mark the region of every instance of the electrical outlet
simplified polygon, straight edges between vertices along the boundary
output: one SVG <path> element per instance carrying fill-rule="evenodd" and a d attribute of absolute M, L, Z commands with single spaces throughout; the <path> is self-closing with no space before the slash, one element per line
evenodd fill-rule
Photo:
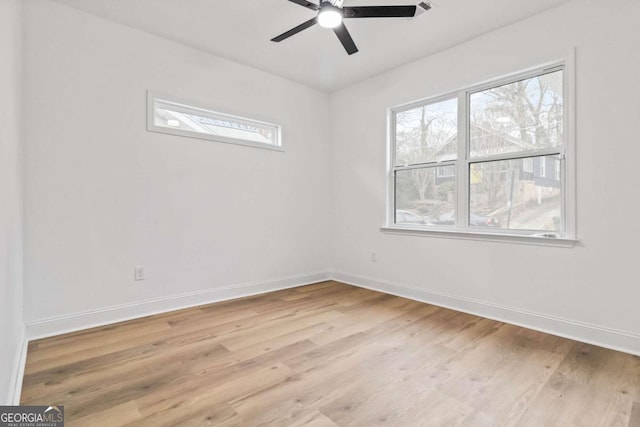
<path fill-rule="evenodd" d="M 377 262 L 377 255 L 374 251 L 372 254 L 371 252 L 371 262 Z"/>
<path fill-rule="evenodd" d="M 144 266 L 135 266 L 134 271 L 134 279 L 137 281 L 141 281 L 145 280 L 145 270 Z"/>

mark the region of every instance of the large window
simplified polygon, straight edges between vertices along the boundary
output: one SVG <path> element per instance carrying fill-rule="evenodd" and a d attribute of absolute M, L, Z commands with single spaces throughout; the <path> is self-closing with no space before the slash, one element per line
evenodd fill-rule
<path fill-rule="evenodd" d="M 567 139 L 567 91 L 564 65 L 560 64 L 464 90 L 440 97 L 392 109 L 391 117 L 389 226 L 403 228 L 573 238 L 567 212 Z"/>
<path fill-rule="evenodd" d="M 176 135 L 185 136 L 263 148 L 281 149 L 281 131 L 280 126 L 274 124 L 227 114 L 168 99 L 149 92 L 148 97 L 148 130 Z"/>

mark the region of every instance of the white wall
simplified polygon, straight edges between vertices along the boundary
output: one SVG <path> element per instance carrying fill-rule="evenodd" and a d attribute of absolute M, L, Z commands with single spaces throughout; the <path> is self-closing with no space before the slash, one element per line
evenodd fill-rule
<path fill-rule="evenodd" d="M 22 84 L 21 74 L 22 64 L 22 8 L 19 0 L 0 0 L 0 78 L 0 117 L 2 121 L 0 125 L 0 404 L 13 404 L 13 393 L 16 382 L 17 367 L 24 329 L 22 316 L 22 222 L 21 157 L 21 106 Z"/>
<path fill-rule="evenodd" d="M 325 278 L 328 257 L 329 133 L 323 126 L 328 116 L 328 95 L 290 81 L 44 0 L 25 5 L 25 112 L 27 119 L 25 161 L 25 317 L 32 332 L 46 334 L 160 310 Z M 146 91 L 150 89 L 212 106 L 224 112 L 281 123 L 286 152 L 280 152 L 146 132 Z M 134 265 L 145 264 L 148 278 L 143 282 L 133 282 Z M 247 284 L 259 284 L 231 291 L 226 287 Z M 126 305 L 154 301 L 134 308 Z"/>
<path fill-rule="evenodd" d="M 640 37 L 637 24 L 640 8 L 638 0 L 617 0 L 611 1 L 577 0 L 421 60 L 405 65 L 334 94 L 331 100 L 333 131 L 333 265 L 338 278 L 446 305 L 640 353 L 640 288 L 638 280 L 640 253 L 638 239 L 640 235 L 638 179 L 640 96 Z M 543 63 L 560 56 L 573 47 L 577 48 L 577 221 L 580 244 L 571 249 L 440 238 L 390 235 L 378 230 L 384 221 L 386 177 L 386 108 L 446 92 Z M 370 262 L 372 252 L 377 252 L 377 263 Z"/>

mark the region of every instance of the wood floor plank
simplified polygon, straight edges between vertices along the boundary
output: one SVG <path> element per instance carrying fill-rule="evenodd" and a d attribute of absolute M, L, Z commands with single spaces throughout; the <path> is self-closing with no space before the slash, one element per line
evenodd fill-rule
<path fill-rule="evenodd" d="M 128 348 L 132 340 L 144 339 L 146 337 L 152 337 L 156 336 L 164 331 L 170 330 L 170 326 L 165 322 L 158 323 L 154 322 L 134 331 L 128 330 L 124 330 L 122 335 L 111 333 L 106 334 L 102 333 L 95 336 L 87 336 L 90 338 L 77 339 L 69 342 L 69 340 L 60 340 L 65 342 L 56 343 L 54 346 L 45 347 L 48 351 L 38 352 L 38 357 L 33 357 L 29 362 L 36 370 L 36 367 L 44 369 L 56 365 L 59 359 L 78 361 L 87 358 L 103 354 L 107 351 L 114 351 Z"/>
<path fill-rule="evenodd" d="M 341 398 L 345 391 L 356 379 L 362 372 L 358 367 L 370 357 L 383 349 L 378 345 L 372 344 L 366 348 L 362 347 L 343 353 L 341 357 L 334 358 L 322 369 L 314 369 L 304 372 L 292 369 L 296 374 L 287 382 L 276 388 L 263 390 L 262 392 L 236 400 L 232 403 L 237 412 L 246 419 L 250 419 L 254 425 L 275 426 L 287 426 L 293 424 L 307 413 L 310 408 L 316 408 L 333 399 Z"/>
<path fill-rule="evenodd" d="M 475 316 L 327 280 L 316 284 L 186 309 L 31 342 L 28 348 L 21 403 L 64 405 L 68 426 L 194 426 L 245 427 L 428 426 L 640 426 L 640 358 Z"/>
<path fill-rule="evenodd" d="M 640 402 L 634 402 L 633 404 L 631 414 L 629 420 L 629 424 L 628 424 L 630 427 L 635 426 L 640 426 Z"/>
<path fill-rule="evenodd" d="M 274 321 L 265 323 L 251 331 L 241 334 L 235 334 L 234 336 L 224 338 L 220 341 L 225 347 L 232 351 L 238 350 L 251 345 L 264 341 L 264 335 L 260 332 L 268 332 L 267 336 L 272 337 L 277 337 L 303 329 L 319 325 L 336 318 L 345 316 L 341 312 L 330 310 L 332 311 L 312 312 L 300 316 L 294 315 L 281 319 L 277 322 Z"/>
<path fill-rule="evenodd" d="M 269 352 L 257 357 L 240 361 L 229 366 L 203 367 L 202 365 L 197 369 L 191 368 L 184 376 L 176 377 L 173 384 L 158 389 L 156 393 L 147 393 L 137 399 L 138 405 L 143 414 L 148 414 L 182 405 L 194 397 L 202 396 L 205 392 L 217 390 L 218 385 L 228 387 L 236 381 L 241 381 L 245 386 L 252 383 L 257 384 L 270 376 L 263 373 L 277 373 L 278 378 L 284 376 L 283 372 L 287 372 L 287 377 L 292 371 L 280 362 L 288 354 L 296 354 L 310 350 L 314 345 L 308 341 L 301 341 L 274 351 Z M 261 390 L 256 388 L 253 393 L 257 393 Z"/>
<path fill-rule="evenodd" d="M 190 367 L 197 364 L 200 359 L 208 360 L 229 351 L 219 344 L 204 342 L 181 346 L 178 350 L 161 342 L 148 346 L 135 347 L 131 349 L 105 355 L 66 365 L 47 371 L 25 375 L 24 385 L 43 381 L 44 387 L 36 389 L 28 388 L 27 395 L 22 397 L 28 402 L 36 401 L 46 396 L 55 396 L 61 400 L 72 395 L 90 396 L 96 393 L 105 393 L 104 383 L 119 384 L 127 381 L 133 377 L 140 378 L 148 374 L 154 374 L 159 367 L 166 371 L 171 370 L 186 369 L 185 364 Z M 109 371 L 103 368 L 108 365 Z"/>
<path fill-rule="evenodd" d="M 131 422 L 137 422 L 142 417 L 138 410 L 135 401 L 129 401 L 122 404 L 110 407 L 102 411 L 96 411 L 86 415 L 85 417 L 75 417 L 64 424 L 70 427 L 79 427 L 91 425 L 97 427 L 108 427 L 123 426 Z"/>
<path fill-rule="evenodd" d="M 559 425 L 563 423 L 570 425 L 628 425 L 633 403 L 629 395 L 621 393 L 618 386 L 620 380 L 618 370 L 623 369 L 625 365 L 608 371 L 603 368 L 611 358 L 615 359 L 619 356 L 632 361 L 632 356 L 580 343 L 574 343 L 558 367 L 523 414 L 521 421 L 512 425 L 538 425 L 542 424 Z M 601 375 L 606 375 L 606 380 L 600 379 Z"/>
<path fill-rule="evenodd" d="M 288 427 L 338 427 L 338 425 L 336 424 L 323 414 L 316 410 L 315 410 L 298 421 L 292 423 Z"/>

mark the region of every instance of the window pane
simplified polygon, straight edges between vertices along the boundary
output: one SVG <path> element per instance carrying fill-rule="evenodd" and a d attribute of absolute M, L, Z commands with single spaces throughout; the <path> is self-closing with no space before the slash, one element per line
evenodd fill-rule
<path fill-rule="evenodd" d="M 557 71 L 475 93 L 470 95 L 470 153 L 472 157 L 509 153 L 536 149 L 557 147 L 563 144 L 563 71 Z"/>
<path fill-rule="evenodd" d="M 396 113 L 395 118 L 395 129 L 396 165 L 407 165 L 449 160 L 455 160 L 457 156 L 457 99 L 453 98 L 442 102 L 426 105 L 409 110 Z"/>
<path fill-rule="evenodd" d="M 278 126 L 197 108 L 166 101 L 154 100 L 154 125 L 160 127 L 207 135 L 278 146 L 280 144 L 278 132 Z"/>
<path fill-rule="evenodd" d="M 415 225 L 455 225 L 455 165 L 444 166 L 429 167 L 407 170 L 400 170 L 395 172 L 395 190 L 396 224 Z"/>
<path fill-rule="evenodd" d="M 527 158 L 470 164 L 470 227 L 490 227 L 516 230 L 561 231 L 561 181 L 559 173 L 556 173 L 556 164 L 563 166 L 558 155 Z M 528 171 L 528 162 L 533 162 L 532 171 Z"/>

